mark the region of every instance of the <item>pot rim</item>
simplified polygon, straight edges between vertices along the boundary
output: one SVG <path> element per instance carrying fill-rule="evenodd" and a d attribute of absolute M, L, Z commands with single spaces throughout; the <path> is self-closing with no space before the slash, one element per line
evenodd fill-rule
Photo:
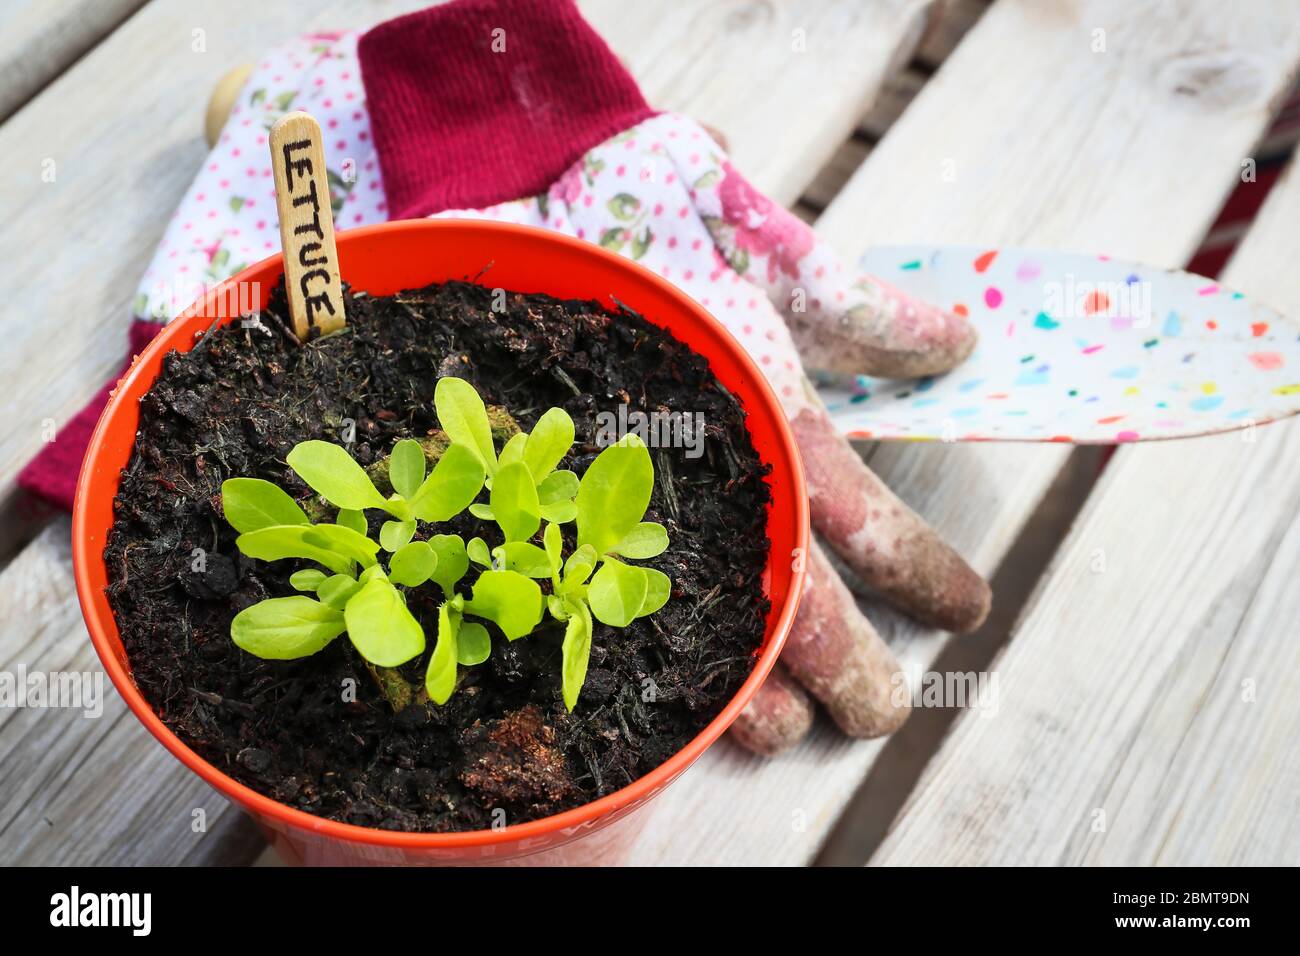
<path fill-rule="evenodd" d="M 72 523 L 72 548 L 77 595 L 93 645 L 110 678 L 132 712 L 167 750 L 218 792 L 256 814 L 288 826 L 339 841 L 410 850 L 430 850 L 481 847 L 545 837 L 562 831 L 583 829 L 655 794 L 679 775 L 730 727 L 770 673 L 790 631 L 802 592 L 805 573 L 802 561 L 794 563 L 785 602 L 768 613 L 776 615 L 774 631 L 759 653 L 753 669 L 721 712 L 668 760 L 621 789 L 561 813 L 496 829 L 435 833 L 385 830 L 335 821 L 294 808 L 261 793 L 227 775 L 184 743 L 153 711 L 112 646 L 109 634 L 116 634 L 117 623 L 105 600 L 98 606 L 89 570 L 96 564 L 103 565 L 102 544 L 97 551 L 92 547 L 86 502 L 111 481 L 115 495 L 119 472 L 97 478 L 91 466 L 107 437 L 108 426 L 125 403 L 129 387 L 150 373 L 145 358 L 174 349 L 189 333 L 186 320 L 202 314 L 232 287 L 283 257 L 276 252 L 208 290 L 198 301 L 165 325 L 119 379 L 94 430 L 78 477 Z M 806 554 L 809 544 L 809 506 L 802 463 L 788 422 L 775 393 L 756 364 L 719 321 L 680 289 L 641 265 L 591 243 L 543 229 L 511 223 L 457 219 L 397 220 L 338 232 L 339 244 L 357 242 L 386 231 L 482 229 L 504 233 L 526 233 L 579 254 L 604 258 L 657 287 L 677 302 L 683 314 L 719 333 L 719 341 L 749 374 L 759 398 L 776 423 L 779 450 L 789 462 L 797 547 Z"/>

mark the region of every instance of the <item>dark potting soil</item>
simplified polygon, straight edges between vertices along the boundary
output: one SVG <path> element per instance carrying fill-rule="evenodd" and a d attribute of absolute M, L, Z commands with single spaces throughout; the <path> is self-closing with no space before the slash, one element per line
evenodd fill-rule
<path fill-rule="evenodd" d="M 751 670 L 768 609 L 760 579 L 769 547 L 764 525 L 769 493 L 740 408 L 696 353 L 631 312 L 612 315 L 594 303 L 511 293 L 496 313 L 490 288 L 453 281 L 383 299 L 348 295 L 346 331 L 302 345 L 287 330 L 282 289 L 258 322 L 237 322 L 205 335 L 193 351 L 168 355 L 161 376 L 143 400 L 134 454 L 123 474 L 106 551 L 108 593 L 138 687 L 166 724 L 201 755 L 243 783 L 292 807 L 351 824 L 412 831 L 451 831 L 489 827 L 499 807 L 511 824 L 569 809 L 627 785 L 673 755 L 719 712 Z M 283 463 L 291 447 L 306 439 L 345 440 L 363 465 L 384 457 L 399 438 L 424 436 L 437 427 L 433 398 L 437 378 L 451 373 L 471 381 L 489 405 L 505 406 L 525 430 L 549 407 L 562 406 L 576 423 L 577 441 L 564 466 L 582 473 L 598 451 L 599 411 L 700 412 L 706 427 L 701 457 L 689 457 L 685 448 L 651 448 L 657 477 L 648 515 L 668 527 L 670 549 L 646 563 L 670 575 L 673 596 L 662 610 L 621 630 L 596 624 L 590 668 L 575 713 L 565 711 L 560 692 L 560 626 L 549 619 L 528 638 L 509 643 L 494 627 L 490 661 L 461 671 L 459 687 L 445 707 L 415 704 L 395 714 L 346 636 L 312 657 L 286 662 L 260 660 L 234 646 L 228 630 L 234 614 L 264 598 L 294 594 L 288 576 L 306 562 L 257 562 L 241 557 L 221 509 L 220 482 L 235 475 L 268 478 L 307 503 L 312 493 Z M 429 635 L 426 653 L 402 669 L 414 683 L 421 682 L 436 628 L 437 587 L 408 590 L 409 604 Z M 494 539 L 495 530 L 465 514 L 434 530 Z"/>

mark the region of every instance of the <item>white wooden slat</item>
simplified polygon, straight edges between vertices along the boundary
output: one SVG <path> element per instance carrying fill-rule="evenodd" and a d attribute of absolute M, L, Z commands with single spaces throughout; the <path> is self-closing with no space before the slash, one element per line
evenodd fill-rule
<path fill-rule="evenodd" d="M 977 23 L 825 213 L 818 227 L 845 254 L 856 255 L 873 243 L 935 242 L 1053 246 L 1112 253 L 1166 265 L 1186 262 L 1229 189 L 1240 164 L 1266 126 L 1276 95 L 1288 86 L 1300 54 L 1300 44 L 1287 1 L 1261 3 L 1229 15 L 1213 0 L 1172 4 L 1106 0 L 1063 2 L 999 0 Z M 765 763 L 725 745 L 714 748 L 665 795 L 633 858 L 636 862 L 802 863 L 811 858 L 881 748 L 878 742 L 850 743 L 822 726 L 791 754 Z M 871 458 L 872 467 L 982 571 L 990 574 L 1067 457 L 1063 446 L 923 445 L 881 446 Z M 906 669 L 923 672 L 949 639 L 872 610 Z M 1089 52 L 1093 29 L 1107 30 L 1107 53 Z M 1219 70 L 1205 69 L 1210 49 Z M 957 177 L 945 180 L 949 160 Z"/>
<path fill-rule="evenodd" d="M 1293 420 L 1241 434 L 1126 448 L 1118 453 L 999 662 L 999 707 L 996 717 L 963 716 L 872 862 L 886 864 L 1296 865 L 1300 859 L 1300 637 L 1300 423 Z M 1228 286 L 1300 315 L 1300 174 L 1294 167 L 1274 191 L 1223 278 Z"/>
<path fill-rule="evenodd" d="M 816 210 L 808 221 L 813 221 L 826 207 L 865 159 L 873 143 L 883 137 L 928 80 L 928 74 L 910 66 L 887 75 L 876 99 L 859 122 L 852 137 L 841 144 L 800 197 L 800 207 Z M 932 69 L 942 62 L 987 7 L 985 0 L 938 0 L 931 9 L 915 60 Z"/>
<path fill-rule="evenodd" d="M 5 119 L 83 53 L 139 8 L 146 0 L 10 0 L 0 10 L 0 122 Z"/>
<path fill-rule="evenodd" d="M 736 164 L 772 198 L 789 206 L 849 134 L 873 101 L 887 75 L 911 54 L 923 31 L 929 0 L 878 0 L 850 3 L 628 3 L 623 0 L 584 1 L 582 8 L 629 65 L 655 104 L 681 110 L 725 133 Z"/>
<path fill-rule="evenodd" d="M 320 5 L 309 20 L 275 5 L 240 2 L 225 5 L 222 21 L 208 27 L 208 58 L 197 64 L 173 48 L 175 65 L 160 63 L 157 37 L 185 28 L 190 17 L 171 3 L 152 4 L 0 130 L 0 148 L 38 155 L 60 136 L 60 126 L 80 127 L 84 145 L 69 138 L 58 189 L 22 200 L 47 221 L 75 221 L 76 204 L 88 202 L 105 170 L 146 170 L 136 187 L 99 198 L 102 224 L 118 248 L 110 261 L 97 249 L 38 244 L 48 262 L 7 233 L 0 234 L 0 256 L 20 256 L 25 314 L 65 316 L 64 334 L 53 339 L 39 324 L 18 333 L 18 323 L 5 322 L 19 337 L 17 358 L 0 357 L 0 373 L 21 384 L 23 395 L 0 424 L 0 483 L 9 481 L 26 445 L 53 404 L 74 408 L 111 369 L 120 355 L 127 298 L 162 225 L 202 156 L 201 118 L 208 87 L 226 68 L 290 30 L 345 25 L 381 17 L 402 5 L 336 2 Z M 850 129 L 878 85 L 886 63 L 905 57 L 925 5 L 912 2 L 786 4 L 766 28 L 746 14 L 737 20 L 699 12 L 685 17 L 682 5 L 633 5 L 593 0 L 582 7 L 632 64 L 655 103 L 697 115 L 727 132 L 740 165 L 753 160 L 759 185 L 791 199 L 817 172 L 809 157 L 828 157 L 840 138 L 807 144 L 780 160 L 765 144 L 781 141 L 790 129 L 811 137 Z M 131 827 L 128 811 L 146 825 L 157 794 L 165 794 L 167 807 L 193 808 L 209 798 L 207 789 L 169 757 L 131 719 L 123 719 L 99 740 L 94 763 L 73 776 L 46 773 L 25 781 L 0 774 L 0 805 L 17 807 L 8 827 L 29 834 L 52 806 L 83 820 L 73 844 L 54 837 L 22 843 L 16 857 L 27 862 L 111 860 L 136 851 L 105 846 L 112 834 Z M 41 594 L 16 614 L 0 595 L 0 667 L 57 668 L 68 656 L 64 641 L 89 654 L 66 567 L 66 523 L 42 533 L 0 576 L 0 594 Z M 744 43 L 759 43 L 772 54 L 792 23 L 805 24 L 809 55 L 849 61 L 812 101 L 762 59 L 745 55 Z M 75 766 L 88 734 L 101 733 L 100 722 L 81 722 L 60 734 L 15 741 L 13 758 L 43 769 Z M 155 862 L 175 862 L 197 852 L 188 834 L 164 829 L 146 848 Z M 103 799 L 94 774 L 138 765 L 146 771 L 114 770 L 122 799 L 110 812 L 88 817 L 88 807 Z M 682 83 L 700 54 L 726 66 L 726 81 L 700 77 Z M 791 60 L 786 69 L 810 83 L 827 64 L 812 68 Z M 0 181 L 0 212 L 17 205 L 21 194 Z M 147 80 L 165 67 L 171 82 L 155 88 Z M 837 44 L 831 36 L 848 32 L 857 44 Z M 147 88 L 135 99 L 125 95 L 135 84 Z M 716 48 L 700 48 L 701 35 L 711 37 Z"/>

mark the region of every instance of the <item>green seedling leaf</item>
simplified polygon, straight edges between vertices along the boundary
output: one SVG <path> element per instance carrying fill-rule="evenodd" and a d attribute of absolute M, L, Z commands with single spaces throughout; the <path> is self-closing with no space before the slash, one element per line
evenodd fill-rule
<path fill-rule="evenodd" d="M 388 577 L 381 564 L 376 563 L 365 569 L 357 578 L 359 583 L 364 584 L 375 578 L 386 579 Z"/>
<path fill-rule="evenodd" d="M 643 559 L 655 557 L 667 549 L 669 542 L 666 530 L 661 524 L 649 522 L 641 522 L 634 527 L 612 550 L 622 557 L 630 559 Z"/>
<path fill-rule="evenodd" d="M 435 390 L 435 406 L 440 424 L 453 443 L 461 444 L 477 455 L 487 475 L 495 475 L 497 460 L 492 440 L 491 429 L 484 403 L 474 388 L 467 382 L 459 378 L 448 376 L 438 380 Z"/>
<path fill-rule="evenodd" d="M 342 446 L 319 440 L 310 440 L 297 444 L 286 457 L 287 464 L 314 490 L 332 504 L 342 509 L 361 510 L 368 508 L 385 508 L 386 502 L 362 468 Z"/>
<path fill-rule="evenodd" d="M 291 496 L 273 483 L 255 478 L 230 478 L 222 483 L 222 505 L 227 522 L 239 532 L 246 533 L 274 526 L 308 524 L 309 519 L 302 509 Z"/>
<path fill-rule="evenodd" d="M 540 506 L 539 511 L 542 518 L 548 521 L 556 523 L 566 523 L 573 520 L 576 516 L 577 512 L 576 504 L 568 499 Z"/>
<path fill-rule="evenodd" d="M 351 597 L 359 591 L 362 585 L 348 574 L 337 574 L 328 578 L 317 590 L 318 598 L 324 603 L 331 607 L 342 611 Z"/>
<path fill-rule="evenodd" d="M 574 472 L 567 470 L 553 471 L 540 481 L 537 488 L 539 503 L 544 505 L 572 499 L 578 493 L 579 481 L 577 476 Z"/>
<path fill-rule="evenodd" d="M 340 509 L 337 515 L 335 523 L 340 526 L 348 528 L 362 535 L 368 535 L 368 525 L 363 512 L 358 510 Z"/>
<path fill-rule="evenodd" d="M 395 491 L 386 501 L 385 510 L 396 519 L 400 521 L 408 521 L 413 520 L 415 516 L 409 502 Z"/>
<path fill-rule="evenodd" d="M 299 595 L 265 600 L 247 608 L 236 615 L 231 624 L 231 636 L 236 645 L 259 658 L 277 660 L 288 660 L 304 657 L 318 652 L 345 630 L 344 615 L 339 611 L 310 598 Z"/>
<path fill-rule="evenodd" d="M 576 501 L 577 540 L 579 544 L 591 544 L 601 556 L 612 550 L 640 521 L 648 507 L 654 479 L 653 467 L 648 450 L 637 436 L 629 434 L 617 444 L 608 447 L 597 456 L 581 479 Z"/>
<path fill-rule="evenodd" d="M 428 542 L 428 546 L 436 558 L 436 564 L 431 577 L 440 587 L 448 599 L 453 597 L 455 586 L 468 570 L 469 560 L 464 540 L 458 535 L 439 534 L 431 537 Z"/>
<path fill-rule="evenodd" d="M 298 591 L 313 592 L 327 579 L 327 575 L 316 569 L 305 569 L 292 573 L 288 582 Z"/>
<path fill-rule="evenodd" d="M 554 618 L 561 621 L 567 621 L 569 614 L 566 608 L 566 599 L 556 594 L 546 595 L 547 609 Z"/>
<path fill-rule="evenodd" d="M 492 564 L 491 556 L 488 548 L 485 542 L 480 537 L 473 537 L 467 545 L 467 555 L 470 560 L 479 565 L 486 568 L 490 568 Z"/>
<path fill-rule="evenodd" d="M 500 555 L 500 564 L 504 569 L 518 572 L 531 578 L 549 578 L 552 573 L 550 559 L 545 551 L 528 542 L 515 541 L 507 543 L 493 550 L 494 556 Z"/>
<path fill-rule="evenodd" d="M 400 521 L 391 520 L 384 522 L 379 533 L 380 543 L 384 550 L 394 554 L 411 541 L 416 529 L 416 521 Z"/>
<path fill-rule="evenodd" d="M 491 653 L 492 648 L 490 636 L 486 628 L 475 622 L 463 622 L 457 637 L 457 663 L 466 666 L 476 666 L 487 660 Z"/>
<path fill-rule="evenodd" d="M 500 468 L 494 478 L 490 500 L 495 522 L 501 527 L 507 541 L 524 541 L 537 532 L 541 521 L 536 489 L 529 468 L 520 461 Z"/>
<path fill-rule="evenodd" d="M 433 574 L 439 563 L 438 557 L 427 542 L 416 541 L 408 543 L 395 551 L 389 563 L 389 576 L 394 583 L 409 587 L 416 587 L 426 582 Z"/>
<path fill-rule="evenodd" d="M 667 575 L 655 569 L 649 568 L 641 568 L 642 572 L 646 575 L 647 585 L 647 593 L 642 605 L 637 613 L 637 617 L 644 617 L 654 613 L 664 606 L 670 597 L 672 585 L 671 580 Z"/>
<path fill-rule="evenodd" d="M 562 582 L 560 591 L 566 594 L 571 593 L 584 585 L 598 561 L 599 557 L 591 545 L 583 545 L 573 552 L 565 563 Z"/>
<path fill-rule="evenodd" d="M 580 691 L 585 681 L 590 655 L 593 626 L 590 613 L 586 605 L 580 602 L 566 602 L 566 609 L 569 613 L 562 649 L 562 691 L 566 707 L 571 713 L 577 703 Z"/>
<path fill-rule="evenodd" d="M 419 442 L 411 439 L 405 439 L 396 443 L 390 456 L 389 467 L 389 479 L 394 491 L 408 500 L 417 493 L 425 479 L 425 455 Z"/>
<path fill-rule="evenodd" d="M 445 704 L 454 691 L 457 673 L 456 669 L 458 654 L 458 633 L 461 626 L 461 616 L 445 603 L 440 606 L 437 641 L 426 671 L 426 690 L 431 700 L 438 705 Z"/>
<path fill-rule="evenodd" d="M 634 620 L 645 601 L 648 589 L 648 582 L 644 569 L 627 565 L 608 559 L 595 574 L 587 590 L 587 595 L 593 615 L 603 623 L 616 627 L 625 627 Z"/>
<path fill-rule="evenodd" d="M 304 538 L 312 526 L 292 525 L 288 526 L 273 526 L 242 534 L 236 539 L 237 548 L 246 556 L 262 560 L 271 561 L 293 558 L 311 560 L 336 573 L 347 573 L 353 564 L 352 558 L 328 548 L 308 543 Z"/>
<path fill-rule="evenodd" d="M 366 567 L 375 563 L 375 556 L 378 550 L 377 543 L 349 528 L 337 525 L 321 524 L 304 527 L 302 532 L 304 541 L 309 544 L 327 549 L 356 561 Z"/>
<path fill-rule="evenodd" d="M 523 460 L 525 447 L 529 441 L 529 436 L 521 432 L 512 436 L 503 447 L 498 458 L 498 470 L 510 464 Z"/>
<path fill-rule="evenodd" d="M 572 446 L 575 435 L 574 423 L 568 414 L 560 408 L 551 408 L 541 416 L 527 439 L 527 443 L 523 451 L 523 458 L 536 482 L 540 483 L 550 475 Z"/>
<path fill-rule="evenodd" d="M 526 636 L 540 622 L 542 611 L 542 596 L 540 588 L 536 582 L 516 572 L 505 570 L 489 570 L 482 573 L 474 584 L 472 600 L 465 603 L 466 613 L 489 619 L 496 623 L 511 641 Z"/>
<path fill-rule="evenodd" d="M 494 513 L 489 505 L 481 503 L 474 503 L 469 506 L 470 513 L 481 520 L 489 521 L 494 520 Z"/>
<path fill-rule="evenodd" d="M 462 512 L 474 499 L 483 487 L 485 474 L 484 467 L 476 452 L 465 444 L 451 444 L 443 453 L 431 472 L 410 500 L 410 507 L 415 517 L 428 522 L 444 522 Z"/>
<path fill-rule="evenodd" d="M 352 642 L 367 661 L 380 667 L 397 667 L 424 651 L 425 641 L 421 626 L 408 609 L 402 596 L 387 578 L 376 576 L 370 580 L 348 601 L 344 614 L 347 631 Z"/>
<path fill-rule="evenodd" d="M 549 523 L 544 530 L 543 539 L 545 551 L 552 576 L 558 578 L 562 565 L 562 534 L 557 524 Z"/>

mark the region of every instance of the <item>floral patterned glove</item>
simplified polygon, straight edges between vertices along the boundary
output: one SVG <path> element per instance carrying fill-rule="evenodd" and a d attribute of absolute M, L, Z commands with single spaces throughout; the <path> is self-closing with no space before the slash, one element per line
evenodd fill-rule
<path fill-rule="evenodd" d="M 803 456 L 816 529 L 854 574 L 923 624 L 960 632 L 975 628 L 988 612 L 989 591 L 983 580 L 876 477 L 834 427 L 803 373 L 803 366 L 892 377 L 940 373 L 968 356 L 975 334 L 961 318 L 908 298 L 881 281 L 854 273 L 803 223 L 753 188 L 704 129 L 683 116 L 651 111 L 625 71 L 568 0 L 460 0 L 356 33 L 307 35 L 277 48 L 258 63 L 239 95 L 215 147 L 170 225 L 137 294 L 135 341 L 195 300 L 202 288 L 279 249 L 266 131 L 284 111 L 303 108 L 317 117 L 325 133 L 337 228 L 425 215 L 486 218 L 540 226 L 591 241 L 630 257 L 679 286 L 722 321 L 760 365 L 784 405 Z M 895 693 L 898 665 L 819 546 L 808 557 L 808 584 L 781 664 L 733 729 L 745 747 L 770 755 L 798 741 L 812 722 L 811 692 L 847 734 L 864 738 L 890 732 L 907 717 L 907 696 Z"/>

